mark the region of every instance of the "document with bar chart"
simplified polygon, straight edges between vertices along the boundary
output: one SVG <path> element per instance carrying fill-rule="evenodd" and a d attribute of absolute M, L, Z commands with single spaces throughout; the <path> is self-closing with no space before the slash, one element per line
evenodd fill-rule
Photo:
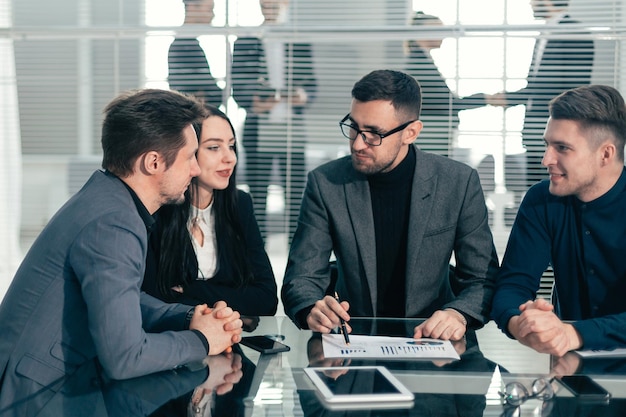
<path fill-rule="evenodd" d="M 442 340 L 425 338 L 419 339 L 382 336 L 350 335 L 350 345 L 346 344 L 342 334 L 322 334 L 324 356 L 328 358 L 360 358 L 383 359 L 460 359 L 451 342 Z"/>

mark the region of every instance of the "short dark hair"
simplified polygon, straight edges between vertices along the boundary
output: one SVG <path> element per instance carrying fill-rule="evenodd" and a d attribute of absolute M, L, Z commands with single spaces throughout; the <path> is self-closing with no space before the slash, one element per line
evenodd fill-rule
<path fill-rule="evenodd" d="M 190 5 L 199 4 L 203 2 L 203 0 L 182 0 L 182 1 L 185 6 L 186 7 Z"/>
<path fill-rule="evenodd" d="M 410 20 L 410 24 L 415 26 L 419 26 L 431 24 L 443 24 L 440 18 L 434 15 L 427 14 L 421 11 L 416 11 L 412 16 Z"/>
<path fill-rule="evenodd" d="M 569 0 L 550 0 L 551 4 L 552 2 L 553 7 L 562 8 L 567 8 L 569 5 Z"/>
<path fill-rule="evenodd" d="M 159 152 L 163 157 L 167 169 L 174 162 L 179 150 L 185 146 L 184 128 L 201 122 L 206 112 L 202 103 L 195 98 L 172 90 L 148 89 L 126 91 L 110 102 L 105 109 L 101 140 L 103 155 L 102 167 L 120 177 L 126 177 L 132 173 L 135 162 L 140 155 L 150 151 Z"/>
<path fill-rule="evenodd" d="M 612 139 L 617 149 L 618 160 L 624 160 L 624 146 L 626 142 L 626 105 L 622 96 L 618 90 L 612 87 L 604 85 L 589 85 L 572 89 L 564 92 L 551 100 L 550 105 L 550 118 L 558 120 L 572 120 L 578 122 L 580 130 L 586 132 L 593 146 L 599 146 L 608 138 Z"/>
<path fill-rule="evenodd" d="M 390 101 L 397 112 L 412 120 L 418 119 L 421 109 L 421 87 L 415 78 L 403 72 L 392 70 L 375 70 L 366 75 L 355 84 L 352 90 L 352 97 L 357 100 L 363 102 L 378 100 Z"/>

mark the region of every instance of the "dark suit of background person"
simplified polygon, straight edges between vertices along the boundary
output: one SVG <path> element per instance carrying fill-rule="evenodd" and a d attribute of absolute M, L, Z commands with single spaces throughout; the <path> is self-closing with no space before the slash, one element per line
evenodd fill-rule
<path fill-rule="evenodd" d="M 0 415 L 9 409 L 32 416 L 53 394 L 61 389 L 77 369 L 94 360 L 109 378 L 125 379 L 174 368 L 185 363 L 205 359 L 209 347 L 205 336 L 196 330 L 189 331 L 188 306 L 176 304 L 168 305 L 140 291 L 146 259 L 148 230 L 154 221 L 148 210 L 158 208 L 157 195 L 182 195 L 184 180 L 195 172 L 187 156 L 194 147 L 190 123 L 202 120 L 205 111 L 201 103 L 172 91 L 149 89 L 121 95 L 109 105 L 103 126 L 103 165 L 123 169 L 111 161 L 113 151 L 108 148 L 130 136 L 129 143 L 138 144 L 152 128 L 163 128 L 146 147 L 164 142 L 177 126 L 189 123 L 178 135 L 183 135 L 185 145 L 176 155 L 176 161 L 169 166 L 171 181 L 166 186 L 151 179 L 164 171 L 164 164 L 156 151 L 143 152 L 140 156 L 151 161 L 142 166 L 151 176 L 138 169 L 143 160 L 136 157 L 124 181 L 109 172 L 96 171 L 86 183 L 50 220 L 31 247 L 18 270 L 0 307 Z M 125 133 L 135 119 L 143 121 L 135 127 L 136 137 Z M 130 185 L 136 186 L 143 181 L 143 201 Z M 195 317 L 196 323 L 210 323 L 212 315 Z M 215 333 L 215 349 L 223 335 Z M 40 403 L 32 400 L 37 393 Z"/>
<path fill-rule="evenodd" d="M 295 229 L 299 206 L 305 182 L 306 170 L 305 150 L 307 133 L 304 124 L 304 113 L 314 100 L 317 88 L 317 82 L 313 72 L 312 49 L 310 44 L 279 42 L 277 38 L 264 39 L 253 37 L 241 37 L 234 42 L 232 76 L 233 95 L 239 106 L 247 111 L 242 141 L 245 151 L 246 175 L 252 196 L 256 215 L 264 238 L 269 234 L 266 210 L 268 187 L 271 183 L 272 165 L 276 158 L 279 165 L 280 180 L 285 188 L 285 212 L 287 216 L 287 233 L 290 240 Z M 276 85 L 267 69 L 273 56 L 265 49 L 271 44 L 282 51 L 284 63 L 282 70 L 284 77 L 281 90 L 279 106 L 285 106 L 288 112 L 285 117 L 276 121 L 272 120 L 272 111 L 256 114 L 253 109 L 253 101 L 254 97 L 264 100 L 275 98 Z M 291 106 L 288 102 L 288 93 L 297 89 L 302 89 L 306 92 L 307 100 L 305 104 Z M 269 14 L 263 8 L 266 19 L 266 24 L 273 23 Z M 279 3 L 281 0 L 273 1 L 264 0 L 260 3 Z M 279 107 L 275 106 L 272 110 L 276 111 Z"/>
<path fill-rule="evenodd" d="M 406 72 L 414 77 L 420 84 L 422 92 L 422 110 L 419 119 L 424 123 L 424 127 L 416 143 L 421 150 L 448 156 L 458 134 L 459 120 L 459 112 L 463 110 L 486 106 L 485 94 L 477 94 L 462 98 L 453 93 L 449 88 L 430 54 L 431 50 L 440 48 L 442 39 L 417 39 L 406 42 L 405 48 L 407 55 Z M 442 26 L 441 20 L 435 16 L 417 12 L 411 17 L 411 25 L 416 26 Z"/>
<path fill-rule="evenodd" d="M 204 280 L 193 280 L 183 293 L 172 292 L 169 296 L 165 296 L 159 291 L 156 281 L 157 270 L 159 259 L 162 223 L 162 218 L 158 217 L 156 228 L 150 236 L 148 259 L 144 281 L 141 288 L 147 293 L 166 302 L 175 302 L 190 305 L 196 305 L 204 303 L 211 305 L 220 300 L 224 300 L 235 310 L 244 315 L 275 315 L 278 301 L 276 283 L 270 262 L 254 216 L 252 201 L 250 195 L 237 189 L 238 199 L 237 209 L 247 248 L 247 255 L 253 270 L 254 280 L 243 288 L 233 285 L 232 278 L 233 267 L 223 251 L 219 251 L 218 269 L 212 278 Z M 188 263 L 193 264 L 192 259 L 188 257 Z"/>
<path fill-rule="evenodd" d="M 218 107 L 223 101 L 222 90 L 217 84 L 211 72 L 206 55 L 197 38 L 176 37 L 168 50 L 168 67 L 169 71 L 168 82 L 171 89 L 194 95 L 200 99 Z M 196 24 L 210 24 L 213 18 L 213 0 L 183 0 L 185 7 L 185 25 Z"/>
<path fill-rule="evenodd" d="M 564 91 L 590 83 L 594 54 L 594 45 L 593 40 L 578 37 L 567 38 L 567 32 L 563 39 L 557 39 L 560 32 L 553 34 L 547 33 L 545 38 L 539 37 L 536 42 L 525 88 L 517 91 L 503 93 L 507 106 L 525 104 L 525 112 L 522 139 L 525 150 L 525 165 L 520 174 L 520 167 L 510 161 L 505 166 L 505 181 L 507 189 L 514 192 L 516 207 L 527 189 L 535 183 L 547 177 L 547 172 L 541 163 L 544 148 L 543 135 L 549 112 L 548 106 L 551 99 Z M 544 0 L 532 0 L 531 4 L 535 17 L 545 19 L 547 24 L 557 24 L 563 27 L 579 23 L 568 16 L 565 11 L 568 1 Z M 570 29 L 568 32 L 572 33 L 577 29 Z"/>
<path fill-rule="evenodd" d="M 477 323 L 484 323 L 488 320 L 494 277 L 498 262 L 487 220 L 487 211 L 477 172 L 465 164 L 437 155 L 423 152 L 411 145 L 409 151 L 415 152 L 415 168 L 411 192 L 408 236 L 406 250 L 406 286 L 402 295 L 398 294 L 398 303 L 402 303 L 406 317 L 428 317 L 437 310 L 448 307 L 456 309 Z M 323 297 L 331 282 L 328 263 L 332 251 L 336 255 L 339 274 L 336 288 L 342 299 L 350 302 L 350 316 L 379 316 L 377 309 L 377 266 L 376 239 L 368 178 L 353 168 L 350 155 L 323 165 L 310 172 L 302 204 L 298 228 L 291 246 L 282 292 L 282 297 L 286 313 L 299 327 L 306 327 L 306 323 L 297 318 L 299 312 L 308 308 Z M 456 272 L 450 275 L 449 263 L 453 250 L 456 258 Z"/>

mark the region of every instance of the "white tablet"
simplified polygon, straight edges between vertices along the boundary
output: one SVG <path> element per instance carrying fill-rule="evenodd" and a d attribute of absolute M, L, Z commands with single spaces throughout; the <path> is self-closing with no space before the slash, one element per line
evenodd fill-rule
<path fill-rule="evenodd" d="M 309 377 L 317 389 L 318 394 L 325 403 L 331 406 L 339 406 L 343 408 L 364 408 L 383 407 L 388 408 L 403 407 L 411 407 L 414 399 L 414 394 L 410 391 L 383 366 L 347 366 L 343 367 L 316 367 L 304 368 L 305 372 Z"/>

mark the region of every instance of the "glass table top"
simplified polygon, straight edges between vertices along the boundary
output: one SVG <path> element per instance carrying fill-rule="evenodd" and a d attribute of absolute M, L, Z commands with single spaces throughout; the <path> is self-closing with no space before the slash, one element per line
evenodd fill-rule
<path fill-rule="evenodd" d="M 626 358 L 602 359 L 584 359 L 574 352 L 558 359 L 536 352 L 507 337 L 492 323 L 476 331 L 469 331 L 465 339 L 454 344 L 461 360 L 366 360 L 325 358 L 320 334 L 297 329 L 287 317 L 261 317 L 253 320 L 249 334 L 270 336 L 291 347 L 289 352 L 263 355 L 245 346 L 236 346 L 232 354 L 213 356 L 201 363 L 125 381 L 112 381 L 103 376 L 95 362 L 78 370 L 65 390 L 56 394 L 43 410 L 42 416 L 250 416 L 329 416 L 603 416 L 626 416 Z M 333 410 L 319 399 L 315 388 L 302 369 L 311 366 L 333 366 L 379 365 L 387 367 L 415 396 L 414 402 L 401 408 L 375 409 L 368 407 L 355 410 Z M 499 393 L 508 382 L 517 381 L 529 389 L 536 378 L 584 372 L 613 394 L 609 402 L 595 403 L 582 403 L 557 382 L 553 382 L 556 392 L 555 398 L 548 401 L 530 399 L 517 408 L 503 405 Z M 389 319 L 353 318 L 350 323 L 355 334 L 411 337 L 419 319 Z M 1 415 L 11 416 L 10 410 L 0 410 Z"/>

